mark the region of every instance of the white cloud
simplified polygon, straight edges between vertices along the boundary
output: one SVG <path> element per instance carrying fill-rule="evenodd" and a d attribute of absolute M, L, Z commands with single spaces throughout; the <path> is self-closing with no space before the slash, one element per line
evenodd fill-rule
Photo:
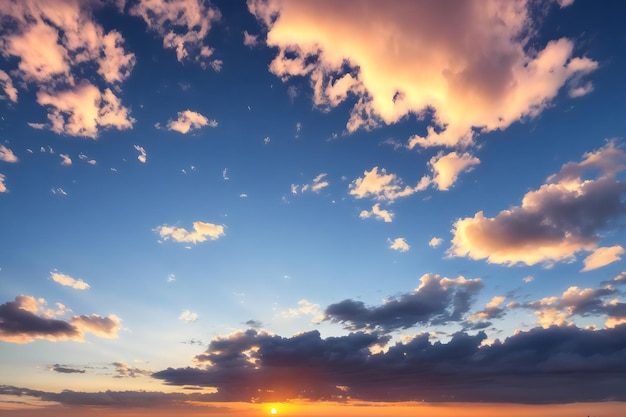
<path fill-rule="evenodd" d="M 442 238 L 434 237 L 428 242 L 429 246 L 430 246 L 434 248 L 439 246 L 442 242 L 443 244 L 443 240 Z"/>
<path fill-rule="evenodd" d="M 138 151 L 139 153 L 138 157 L 137 158 L 140 162 L 145 164 L 147 161 L 147 154 L 144 148 L 138 145 L 134 145 L 134 149 Z"/>
<path fill-rule="evenodd" d="M 162 225 L 154 229 L 160 235 L 163 240 L 167 240 L 171 239 L 180 243 L 197 243 L 206 241 L 208 239 L 215 240 L 225 235 L 225 226 L 202 222 L 200 221 L 193 222 L 193 231 L 189 231 L 183 228 L 173 227 L 175 226 Z"/>
<path fill-rule="evenodd" d="M 299 187 L 301 192 L 311 191 L 317 193 L 327 186 L 329 186 L 329 182 L 325 179 L 328 175 L 325 173 L 321 173 L 313 179 L 311 183 L 302 185 L 302 186 L 295 184 L 291 184 L 290 188 L 293 195 L 296 195 L 298 192 Z"/>
<path fill-rule="evenodd" d="M 588 256 L 583 261 L 584 267 L 580 272 L 585 272 L 600 268 L 614 262 L 621 260 L 621 257 L 625 252 L 624 248 L 619 245 L 608 247 L 601 247 L 596 249 Z"/>
<path fill-rule="evenodd" d="M 534 3 L 527 1 L 462 1 L 451 7 L 445 2 L 402 2 L 389 8 L 386 3 L 374 1 L 362 2 L 356 8 L 352 2 L 335 2 L 267 0 L 250 0 L 247 7 L 268 30 L 266 44 L 278 51 L 270 66 L 270 71 L 284 81 L 294 77 L 307 77 L 313 90 L 313 104 L 326 109 L 336 107 L 352 96 L 353 108 L 346 127 L 349 132 L 395 123 L 412 114 L 429 122 L 426 136 L 415 135 L 410 138 L 408 147 L 472 145 L 476 133 L 504 129 L 515 122 L 536 116 L 549 106 L 564 85 L 575 89 L 583 76 L 597 69 L 598 63 L 588 58 L 573 56 L 574 42 L 566 38 L 548 41 L 543 48 L 536 46 L 533 35 L 538 33 L 529 10 Z M 383 32 L 372 28 L 385 28 Z"/>
<path fill-rule="evenodd" d="M 6 148 L 5 146 L 0 144 L 0 160 L 6 162 L 11 163 L 15 163 L 19 161 L 19 160 L 10 149 Z"/>
<path fill-rule="evenodd" d="M 61 165 L 66 166 L 71 166 L 72 164 L 72 159 L 66 154 L 60 154 L 59 156 L 61 157 L 62 161 L 61 160 Z"/>
<path fill-rule="evenodd" d="M 180 320 L 190 323 L 194 322 L 198 320 L 198 314 L 194 313 L 189 310 L 184 310 L 179 317 L 179 321 Z"/>
<path fill-rule="evenodd" d="M 228 173 L 228 168 L 224 168 L 222 172 L 222 176 L 224 180 L 229 180 Z"/>
<path fill-rule="evenodd" d="M 474 166 L 479 164 L 480 160 L 467 153 L 459 154 L 456 152 L 451 152 L 444 155 L 442 151 L 430 159 L 429 165 L 433 173 L 433 176 L 431 181 L 439 190 L 446 191 L 456 182 L 459 173 L 470 171 Z"/>
<path fill-rule="evenodd" d="M 51 271 L 50 275 L 53 281 L 63 286 L 67 286 L 77 290 L 85 290 L 90 288 L 90 285 L 81 279 L 76 279 L 68 275 L 60 273 L 55 271 Z"/>
<path fill-rule="evenodd" d="M 360 213 L 359 217 L 365 219 L 374 216 L 378 220 L 382 220 L 385 222 L 393 222 L 394 213 L 388 210 L 380 209 L 380 203 L 375 203 L 372 207 L 371 211 L 364 210 Z"/>
<path fill-rule="evenodd" d="M 204 42 L 213 24 L 221 19 L 221 14 L 218 9 L 209 3 L 201 0 L 175 0 L 171 1 L 161 0 L 141 0 L 129 10 L 130 14 L 143 18 L 149 28 L 163 37 L 163 46 L 175 50 L 178 61 L 192 60 L 199 63 L 205 68 L 208 61 L 215 51 Z"/>
<path fill-rule="evenodd" d="M 382 201 L 388 201 L 393 202 L 395 199 L 408 196 L 425 188 L 424 184 L 418 183 L 415 187 L 403 186 L 402 180 L 394 174 L 387 174 L 385 168 L 381 169 L 379 174 L 378 167 L 373 167 L 371 171 L 364 171 L 364 177 L 355 179 L 349 186 L 350 190 L 348 194 L 353 195 L 358 199 L 368 197 L 372 197 L 377 200 Z"/>
<path fill-rule="evenodd" d="M 217 127 L 218 123 L 214 120 L 210 120 L 201 114 L 188 109 L 182 112 L 178 112 L 178 119 L 174 120 L 169 120 L 167 126 L 169 130 L 177 131 L 182 134 L 185 134 L 194 129 L 198 129 L 204 126 Z"/>
<path fill-rule="evenodd" d="M 529 283 L 533 281 L 534 281 L 534 277 L 529 275 L 530 276 L 527 276 L 522 279 L 524 283 Z"/>
<path fill-rule="evenodd" d="M 405 238 L 399 237 L 392 240 L 391 237 L 387 240 L 389 244 L 390 249 L 397 250 L 395 251 L 405 252 L 409 250 L 410 249 L 410 245 L 406 242 Z"/>
<path fill-rule="evenodd" d="M 55 187 L 57 188 L 51 188 L 51 190 L 52 194 L 57 195 L 63 196 L 67 196 L 68 194 L 64 189 L 60 187 Z"/>
<path fill-rule="evenodd" d="M 38 130 L 42 130 L 47 126 L 43 123 L 39 123 L 29 122 L 26 124 L 32 128 Z"/>
<path fill-rule="evenodd" d="M 282 311 L 277 314 L 279 317 L 288 318 L 296 318 L 305 315 L 309 315 L 314 316 L 313 321 L 320 321 L 323 319 L 323 315 L 320 309 L 320 305 L 311 303 L 305 299 L 301 299 L 303 300 L 298 301 L 298 307 L 289 309 Z"/>
<path fill-rule="evenodd" d="M 267 137 L 265 137 L 264 140 L 264 144 L 266 144 L 266 145 L 270 143 L 271 140 L 269 136 Z"/>
<path fill-rule="evenodd" d="M 241 198 L 246 198 L 249 196 L 245 193 L 242 193 L 238 196 Z"/>

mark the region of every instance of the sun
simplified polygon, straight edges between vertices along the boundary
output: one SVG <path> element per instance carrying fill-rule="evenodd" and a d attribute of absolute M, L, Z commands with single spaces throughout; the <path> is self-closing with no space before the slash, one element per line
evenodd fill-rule
<path fill-rule="evenodd" d="M 275 415 L 277 414 L 277 409 L 275 408 L 271 408 L 270 410 L 270 414 Z"/>

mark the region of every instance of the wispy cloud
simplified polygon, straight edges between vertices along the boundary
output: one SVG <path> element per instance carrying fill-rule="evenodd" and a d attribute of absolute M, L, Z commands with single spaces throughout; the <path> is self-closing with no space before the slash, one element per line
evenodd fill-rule
<path fill-rule="evenodd" d="M 90 285 L 81 279 L 76 279 L 68 275 L 54 271 L 51 271 L 50 274 L 51 278 L 54 282 L 58 283 L 63 286 L 67 286 L 79 290 L 85 290 L 90 288 Z"/>
<path fill-rule="evenodd" d="M 19 159 L 14 155 L 13 151 L 0 144 L 0 160 L 6 162 L 11 163 L 15 163 L 19 161 Z"/>
<path fill-rule="evenodd" d="M 625 252 L 624 248 L 619 245 L 608 247 L 601 247 L 596 249 L 588 256 L 583 261 L 584 267 L 580 272 L 586 272 L 603 267 L 611 263 L 616 262 L 622 259 L 621 257 Z"/>

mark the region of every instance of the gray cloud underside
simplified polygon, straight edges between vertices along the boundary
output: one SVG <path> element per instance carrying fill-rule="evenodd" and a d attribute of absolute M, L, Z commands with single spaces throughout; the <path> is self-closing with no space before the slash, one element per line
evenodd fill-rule
<path fill-rule="evenodd" d="M 319 332 L 313 331 L 287 338 L 251 330 L 212 341 L 206 352 L 196 357 L 197 362 L 209 364 L 204 368 L 168 368 L 152 375 L 172 385 L 192 385 L 218 388 L 215 399 L 222 401 L 276 401 L 294 398 L 340 400 L 349 398 L 376 401 L 436 401 L 538 403 L 560 403 L 609 400 L 626 401 L 623 383 L 626 373 L 626 324 L 610 329 L 593 331 L 570 327 L 536 328 L 528 332 L 519 333 L 493 345 L 480 347 L 486 336 L 482 331 L 473 336 L 463 332 L 456 333 L 448 343 L 431 342 L 426 334 L 417 336 L 409 342 L 396 344 L 384 353 L 373 354 L 368 348 L 388 342 L 388 336 L 359 332 L 340 337 L 321 338 Z M 336 386 L 349 386 L 347 393 Z"/>

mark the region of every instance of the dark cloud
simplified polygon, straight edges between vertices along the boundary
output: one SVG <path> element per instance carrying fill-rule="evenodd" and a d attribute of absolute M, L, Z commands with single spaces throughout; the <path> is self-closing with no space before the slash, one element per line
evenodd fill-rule
<path fill-rule="evenodd" d="M 262 327 L 263 327 L 263 323 L 257 320 L 251 320 L 253 319 L 246 321 L 244 324 L 249 327 L 252 328 L 258 329 Z"/>
<path fill-rule="evenodd" d="M 135 378 L 141 376 L 148 376 L 152 374 L 152 371 L 145 369 L 140 368 L 131 366 L 124 362 L 115 362 L 111 364 L 115 367 L 115 374 L 116 372 L 115 378 Z"/>
<path fill-rule="evenodd" d="M 464 332 L 455 333 L 447 343 L 432 342 L 427 334 L 416 335 L 411 341 L 393 344 L 386 352 L 372 353 L 370 348 L 387 342 L 389 337 L 359 332 L 340 337 L 321 338 L 319 332 L 314 331 L 286 338 L 254 330 L 242 331 L 211 341 L 207 351 L 195 358 L 206 367 L 167 369 L 152 375 L 170 384 L 213 387 L 218 389 L 214 399 L 222 401 L 277 401 L 292 398 L 339 400 L 347 398 L 381 401 L 470 401 L 528 403 L 564 403 L 578 401 L 626 400 L 626 392 L 622 389 L 626 371 L 626 324 L 614 328 L 594 331 L 580 329 L 573 326 L 541 328 L 519 333 L 493 345 L 480 345 L 487 339 L 483 331 L 473 336 Z"/>
<path fill-rule="evenodd" d="M 87 372 L 83 369 L 78 369 L 70 367 L 63 365 L 55 364 L 50 366 L 49 365 L 49 369 L 55 372 L 64 373 L 82 373 L 80 374 Z"/>
<path fill-rule="evenodd" d="M 467 280 L 461 277 L 455 279 L 443 278 L 434 274 L 426 274 L 421 277 L 421 285 L 412 292 L 389 298 L 380 306 L 372 307 L 366 307 L 363 302 L 347 299 L 327 307 L 325 311 L 325 320 L 343 324 L 346 328 L 351 330 L 376 329 L 387 331 L 403 328 L 408 328 L 418 324 L 442 324 L 449 322 L 462 320 L 470 308 L 470 304 L 475 294 L 481 289 L 483 285 L 480 279 Z"/>

